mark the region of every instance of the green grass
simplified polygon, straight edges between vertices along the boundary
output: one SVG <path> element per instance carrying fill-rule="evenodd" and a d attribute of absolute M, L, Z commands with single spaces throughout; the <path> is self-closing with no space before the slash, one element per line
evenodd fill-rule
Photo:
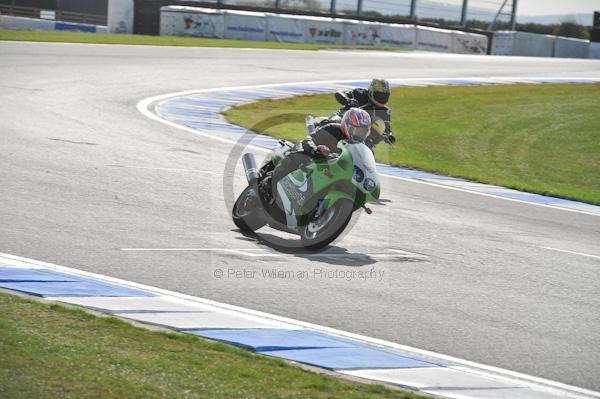
<path fill-rule="evenodd" d="M 0 292 L 0 397 L 13 399 L 26 398 L 208 398 L 392 398 L 418 399 L 423 397 L 377 385 L 358 384 L 305 371 L 277 359 L 268 358 L 226 345 L 204 340 L 190 335 L 147 331 L 111 317 L 97 317 L 80 310 L 34 301 Z"/>
<path fill-rule="evenodd" d="M 376 151 L 377 160 L 386 163 L 496 184 L 524 191 L 600 204 L 600 84 L 572 85 L 526 85 L 522 84 L 479 87 L 431 87 L 394 89 L 389 104 L 393 112 L 392 128 L 398 140 L 395 146 L 379 145 Z M 280 100 L 266 100 L 237 107 L 224 113 L 230 122 L 263 131 L 271 135 L 291 140 L 300 140 L 304 135 L 304 114 L 327 115 L 338 106 L 332 95 L 313 95 Z M 271 128 L 259 122 L 271 117 Z"/>
<path fill-rule="evenodd" d="M 55 31 L 37 31 L 0 29 L 0 40 L 47 42 L 57 42 L 103 44 L 147 45 L 166 46 L 203 47 L 249 48 L 303 50 L 340 49 L 352 49 L 398 51 L 406 51 L 407 49 L 387 47 L 333 45 L 321 44 L 305 44 L 236 40 L 201 38 L 166 36 L 156 36 L 98 33 Z"/>

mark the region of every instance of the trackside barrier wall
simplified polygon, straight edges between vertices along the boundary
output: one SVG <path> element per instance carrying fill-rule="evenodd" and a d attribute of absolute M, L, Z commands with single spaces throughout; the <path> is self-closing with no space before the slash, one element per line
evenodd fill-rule
<path fill-rule="evenodd" d="M 225 30 L 224 35 L 226 39 L 252 40 L 259 41 L 267 41 L 267 20 L 266 13 L 227 10 L 223 10 Z"/>
<path fill-rule="evenodd" d="M 416 48 L 416 28 L 414 25 L 396 24 L 380 24 L 382 25 L 379 31 L 381 45 L 395 47 Z"/>
<path fill-rule="evenodd" d="M 0 27 L 5 28 L 16 29 L 39 30 L 54 30 L 55 21 L 36 19 L 19 17 L 0 15 Z"/>
<path fill-rule="evenodd" d="M 107 27 L 96 25 L 75 23 L 59 21 L 19 17 L 12 16 L 0 15 L 0 28 L 31 30 L 66 30 L 99 33 L 107 32 Z"/>
<path fill-rule="evenodd" d="M 555 36 L 537 34 L 522 32 L 506 31 L 495 32 L 492 43 L 492 55 L 534 56 L 541 57 L 552 57 L 554 52 L 554 46 Z"/>
<path fill-rule="evenodd" d="M 310 17 L 306 19 L 306 29 L 307 29 L 305 38 L 307 43 L 316 43 L 327 44 L 342 45 L 344 41 L 344 28 L 343 21 L 336 19 L 320 17 Z"/>
<path fill-rule="evenodd" d="M 591 59 L 600 59 L 600 42 L 591 42 L 590 44 L 589 51 L 589 56 L 587 56 Z"/>
<path fill-rule="evenodd" d="M 415 25 L 388 24 L 371 22 L 344 20 L 344 44 L 349 45 L 366 45 L 415 48 L 416 40 Z"/>
<path fill-rule="evenodd" d="M 457 31 L 452 31 L 452 39 L 451 52 L 465 54 L 487 54 L 488 45 L 489 41 L 487 36 L 479 34 L 469 33 Z"/>
<path fill-rule="evenodd" d="M 589 41 L 578 39 L 562 37 L 556 37 L 554 44 L 554 57 L 571 58 L 588 58 L 589 50 Z"/>
<path fill-rule="evenodd" d="M 500 31 L 494 33 L 492 42 L 491 55 L 515 55 L 513 49 L 514 39 L 513 32 L 504 32 Z"/>
<path fill-rule="evenodd" d="M 298 43 L 312 43 L 400 47 L 431 51 L 468 54 L 486 54 L 489 43 L 488 37 L 480 34 L 410 25 L 391 24 L 331 18 L 224 10 L 181 6 L 167 6 L 161 8 L 160 31 L 162 35 L 190 36 Z M 491 54 L 498 55 L 533 56 L 544 57 L 599 58 L 597 46 L 592 47 L 588 42 L 583 40 L 513 31 L 500 31 L 495 33 L 492 41 Z"/>
<path fill-rule="evenodd" d="M 268 41 L 307 43 L 318 43 L 377 46 L 414 47 L 415 40 L 414 25 L 404 25 L 373 23 L 325 18 L 295 16 L 275 14 L 267 14 L 268 28 Z"/>
<path fill-rule="evenodd" d="M 161 8 L 160 31 L 160 35 L 185 36 L 203 37 L 214 38 L 223 38 L 225 29 L 224 16 L 220 11 L 214 9 L 179 6 L 169 6 Z"/>
<path fill-rule="evenodd" d="M 416 48 L 420 50 L 424 50 L 442 52 L 452 52 L 452 31 L 434 28 L 420 26 L 416 26 L 416 40 L 417 38 Z"/>
<path fill-rule="evenodd" d="M 164 35 L 193 36 L 219 38 L 298 43 L 315 43 L 415 48 L 421 50 L 470 54 L 486 54 L 489 40 L 486 35 L 419 26 L 359 21 L 340 19 L 214 9 L 182 6 L 167 6 L 161 8 L 160 32 Z M 585 58 L 588 53 L 586 41 L 520 32 L 502 31 L 495 33 L 492 45 L 492 54 L 551 57 L 555 54 L 559 57 L 574 57 Z"/>
<path fill-rule="evenodd" d="M 210 37 L 222 37 L 230 39 L 265 40 L 280 42 L 336 44 L 417 48 L 418 28 L 412 25 L 376 23 L 333 18 L 222 10 L 183 6 L 166 6 L 161 8 L 160 34 L 168 35 Z M 449 52 L 454 48 L 460 53 L 485 53 L 486 37 L 482 35 L 457 33 L 453 41 L 453 31 L 418 27 L 421 31 L 421 49 Z"/>
<path fill-rule="evenodd" d="M 267 40 L 277 42 L 306 43 L 307 22 L 306 19 L 298 18 L 292 16 L 276 14 L 266 14 L 267 24 Z"/>

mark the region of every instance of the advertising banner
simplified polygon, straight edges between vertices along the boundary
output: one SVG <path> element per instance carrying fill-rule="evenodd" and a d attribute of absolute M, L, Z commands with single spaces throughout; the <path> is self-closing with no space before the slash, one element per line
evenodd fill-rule
<path fill-rule="evenodd" d="M 225 28 L 224 37 L 228 39 L 252 40 L 267 41 L 267 21 L 265 13 L 239 11 L 223 10 Z"/>
<path fill-rule="evenodd" d="M 359 21 L 344 20 L 344 44 L 349 45 L 364 45 L 368 46 L 372 45 L 377 46 L 381 46 L 381 32 L 382 24 Z"/>
<path fill-rule="evenodd" d="M 398 47 L 411 48 L 415 48 L 416 44 L 416 29 L 414 25 L 388 24 L 383 24 L 379 31 L 380 37 L 380 42 L 382 46 Z"/>
<path fill-rule="evenodd" d="M 160 31 L 160 35 L 187 36 L 217 38 L 224 38 L 224 18 L 221 12 L 217 10 L 211 9 L 177 6 L 167 6 L 161 8 Z"/>
<path fill-rule="evenodd" d="M 114 33 L 126 33 L 130 34 L 133 33 L 134 0 L 108 0 L 108 10 L 107 14 L 108 28 L 109 32 Z"/>
<path fill-rule="evenodd" d="M 310 17 L 312 18 L 306 18 L 306 33 L 305 35 L 307 43 L 312 43 L 333 44 L 342 45 L 344 42 L 344 26 L 343 22 L 330 18 Z"/>
<path fill-rule="evenodd" d="M 488 46 L 488 37 L 484 35 L 478 34 L 454 31 L 452 33 L 452 45 L 451 50 L 453 53 L 474 54 L 486 54 Z"/>
<path fill-rule="evenodd" d="M 416 48 L 422 50 L 441 52 L 452 52 L 452 31 L 441 29 L 419 26 L 416 27 L 417 33 L 417 44 Z"/>
<path fill-rule="evenodd" d="M 305 43 L 306 39 L 305 35 L 307 30 L 306 24 L 306 20 L 300 17 L 276 14 L 266 14 L 267 22 L 267 41 L 301 43 Z"/>
<path fill-rule="evenodd" d="M 40 19 L 56 20 L 56 11 L 52 10 L 40 10 L 39 17 L 40 15 Z"/>

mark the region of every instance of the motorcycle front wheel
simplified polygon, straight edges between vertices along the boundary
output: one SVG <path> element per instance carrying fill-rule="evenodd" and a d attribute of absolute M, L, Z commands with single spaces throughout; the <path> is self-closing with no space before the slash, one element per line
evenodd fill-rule
<path fill-rule="evenodd" d="M 236 201 L 232 210 L 232 218 L 234 223 L 241 231 L 252 232 L 257 230 L 264 226 L 266 223 L 263 217 L 262 207 L 259 199 L 257 195 L 251 187 L 247 187 L 240 195 Z"/>
<path fill-rule="evenodd" d="M 344 199 L 340 199 L 336 203 L 317 218 L 313 218 L 304 226 L 300 229 L 301 241 L 304 248 L 311 250 L 318 250 L 324 248 L 332 242 L 343 232 L 350 220 L 352 215 L 354 205 L 352 201 Z"/>

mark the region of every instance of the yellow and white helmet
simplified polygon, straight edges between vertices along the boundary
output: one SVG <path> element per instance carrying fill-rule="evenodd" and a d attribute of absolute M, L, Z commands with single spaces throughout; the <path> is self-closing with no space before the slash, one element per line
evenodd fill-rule
<path fill-rule="evenodd" d="M 390 86 L 388 81 L 384 79 L 378 78 L 374 78 L 371 82 L 369 86 L 369 97 L 372 103 L 379 106 L 384 106 L 388 102 L 390 95 Z"/>

